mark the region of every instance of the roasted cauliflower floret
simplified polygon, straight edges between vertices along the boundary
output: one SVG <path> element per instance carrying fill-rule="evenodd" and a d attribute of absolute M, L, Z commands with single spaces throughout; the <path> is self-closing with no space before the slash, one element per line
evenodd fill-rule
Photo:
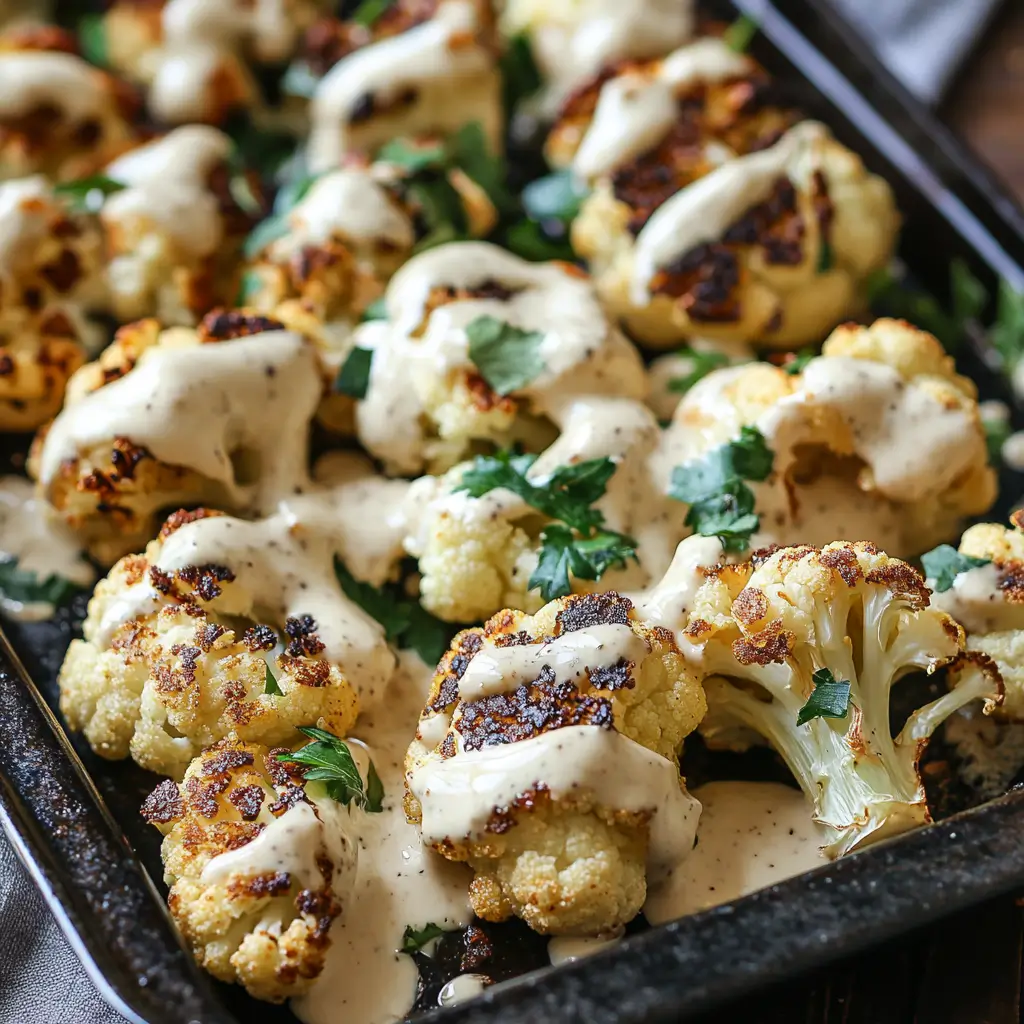
<path fill-rule="evenodd" d="M 307 148 L 308 164 L 315 173 L 336 168 L 346 155 L 357 152 L 373 158 L 382 145 L 395 138 L 454 133 L 464 126 L 478 121 L 493 151 L 501 148 L 503 122 L 497 48 L 490 0 L 397 0 L 369 28 L 351 21 L 317 23 L 306 36 L 306 64 L 324 75 L 315 86 L 309 108 L 311 125 Z"/>
<path fill-rule="evenodd" d="M 959 622 L 966 631 L 968 648 L 993 658 L 1006 685 L 1006 700 L 997 712 L 998 717 L 1024 721 L 1024 531 L 1024 516 L 1017 511 L 1011 517 L 1011 529 L 992 523 L 977 524 L 966 530 L 961 539 L 958 552 L 944 545 L 925 555 L 923 561 L 929 587 L 933 590 L 932 605 L 946 612 Z"/>
<path fill-rule="evenodd" d="M 234 740 L 223 740 L 203 751 L 190 763 L 180 786 L 169 780 L 162 782 L 144 802 L 141 814 L 164 834 L 162 852 L 171 913 L 199 964 L 220 980 L 241 984 L 255 998 L 278 1002 L 309 990 L 321 974 L 330 942 L 329 927 L 342 911 L 354 884 L 358 849 L 349 820 L 349 811 L 326 796 L 315 796 L 316 783 L 307 785 L 297 766 L 277 759 L 285 750 Z"/>
<path fill-rule="evenodd" d="M 323 369 L 312 345 L 274 320 L 244 311 L 214 311 L 196 329 L 174 328 L 162 332 L 153 319 L 126 326 L 96 363 L 83 366 L 70 381 L 64 410 L 35 440 L 29 467 L 47 499 L 58 509 L 98 559 L 110 562 L 154 536 L 158 513 L 182 505 L 208 504 L 230 510 L 273 509 L 281 498 L 294 493 L 307 481 L 307 438 L 309 425 L 324 389 Z"/>
<path fill-rule="evenodd" d="M 835 857 L 931 820 L 917 764 L 930 735 L 946 717 L 971 700 L 982 699 L 987 713 L 1002 699 L 1002 681 L 989 660 L 965 655 L 963 630 L 948 615 L 928 606 L 929 592 L 917 571 L 865 542 L 834 542 L 821 549 L 806 546 L 767 550 L 743 565 L 706 565 L 681 637 L 702 651 L 702 664 L 712 675 L 704 681 L 710 711 L 700 730 L 712 746 L 743 746 L 752 731 L 780 752 L 814 806 L 815 819 L 830 831 L 824 851 Z M 894 739 L 890 719 L 891 686 L 913 671 L 931 672 L 953 662 L 956 685 L 943 696 L 913 712 Z"/>
<path fill-rule="evenodd" d="M 135 104 L 131 91 L 121 82 L 72 53 L 34 49 L 31 40 L 24 49 L 0 49 L 0 180 L 41 173 L 51 180 L 68 181 L 97 174 L 104 165 L 135 142 L 136 134 L 130 123 Z"/>
<path fill-rule="evenodd" d="M 621 317 L 632 335 L 652 346 L 671 346 L 690 336 L 743 341 L 766 347 L 791 347 L 815 342 L 838 322 L 860 310 L 866 277 L 889 261 L 899 222 L 890 188 L 881 178 L 868 173 L 857 156 L 834 140 L 821 124 L 802 121 L 765 149 L 721 161 L 673 193 L 650 192 L 641 178 L 625 187 L 599 184 L 572 225 L 573 248 L 587 260 L 602 299 L 614 315 Z M 635 235 L 629 226 L 639 212 L 642 224 Z"/>
<path fill-rule="evenodd" d="M 963 518 L 985 512 L 996 496 L 996 478 L 988 464 L 973 382 L 959 375 L 937 340 L 903 322 L 883 319 L 868 327 L 849 325 L 837 329 L 825 343 L 821 357 L 810 361 L 795 375 L 761 362 L 713 371 L 696 384 L 677 407 L 666 443 L 667 458 L 685 478 L 687 468 L 738 436 L 743 426 L 758 429 L 773 453 L 772 474 L 762 483 L 751 484 L 761 525 L 751 545 L 806 542 L 823 544 L 836 537 L 868 539 L 902 557 L 912 556 L 957 533 Z"/>
<path fill-rule="evenodd" d="M 366 397 L 358 403 L 356 417 L 359 440 L 391 473 L 442 472 L 476 448 L 523 442 L 536 451 L 552 439 L 551 423 L 561 407 L 582 395 L 613 395 L 641 399 L 646 393 L 646 376 L 638 352 L 604 314 L 585 275 L 572 266 L 558 262 L 532 264 L 486 242 L 460 242 L 440 246 L 415 256 L 394 276 L 386 292 L 387 319 L 363 324 L 354 335 L 354 346 L 373 351 Z"/>
<path fill-rule="evenodd" d="M 242 243 L 253 223 L 252 213 L 244 211 L 234 199 L 232 178 L 243 174 L 228 166 L 234 144 L 227 135 L 211 127 L 190 124 L 118 157 L 103 170 L 104 175 L 126 187 L 107 197 L 99 214 L 105 237 L 108 260 L 105 277 L 110 311 L 121 322 L 154 315 L 168 325 L 193 324 L 213 307 L 233 303 L 238 290 Z"/>
<path fill-rule="evenodd" d="M 196 6 L 176 0 L 161 0 L 141 6 L 128 0 L 117 0 L 107 9 L 102 26 L 105 55 L 113 68 L 147 87 L 149 112 L 159 121 L 169 125 L 193 122 L 220 124 L 234 111 L 259 105 L 262 98 L 251 65 L 280 65 L 290 57 L 305 30 L 325 5 L 317 0 L 271 0 L 254 5 L 243 0 L 229 0 L 214 7 Z"/>
<path fill-rule="evenodd" d="M 424 841 L 450 860 L 469 862 L 476 873 L 469 892 L 475 912 L 487 920 L 501 920 L 515 914 L 540 933 L 595 934 L 625 924 L 641 909 L 648 880 L 691 849 L 696 809 L 679 779 L 676 757 L 683 740 L 703 716 L 706 706 L 700 684 L 666 630 L 646 626 L 626 598 L 609 593 L 562 598 L 546 605 L 534 617 L 506 609 L 482 627 L 461 632 L 438 667 L 419 728 L 407 756 L 407 816 L 420 825 Z"/>

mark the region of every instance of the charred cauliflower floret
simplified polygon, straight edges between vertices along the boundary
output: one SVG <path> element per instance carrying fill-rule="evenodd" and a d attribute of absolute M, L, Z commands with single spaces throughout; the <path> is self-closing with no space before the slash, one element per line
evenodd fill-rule
<path fill-rule="evenodd" d="M 356 717 L 360 700 L 381 693 L 396 664 L 380 625 L 345 596 L 335 575 L 332 556 L 345 550 L 343 541 L 328 534 L 297 505 L 271 518 L 250 523 L 204 510 L 174 513 L 143 555 L 125 556 L 96 588 L 84 626 L 84 639 L 72 642 L 60 674 L 61 708 L 71 728 L 81 730 L 97 752 L 110 759 L 131 756 L 144 767 L 177 777 L 201 748 L 232 734 L 246 741 L 285 743 L 296 739 L 296 728 L 323 719 L 328 730 L 343 736 Z"/>
<path fill-rule="evenodd" d="M 705 681 L 709 712 L 700 730 L 711 746 L 742 747 L 750 733 L 762 736 L 785 760 L 814 806 L 815 819 L 829 830 L 824 852 L 835 857 L 931 820 L 917 764 L 929 737 L 947 716 L 974 699 L 982 699 L 988 712 L 1002 699 L 1002 681 L 989 661 L 964 655 L 964 632 L 950 616 L 929 606 L 929 592 L 917 571 L 865 542 L 834 542 L 820 549 L 807 546 L 765 550 L 745 564 L 706 567 L 681 637 L 703 652 L 702 665 L 711 675 Z M 952 672 L 958 682 L 948 693 L 913 712 L 894 738 L 890 720 L 891 686 L 913 671 L 935 672 L 936 668 L 960 660 Z"/>
<path fill-rule="evenodd" d="M 658 180 L 651 191 L 639 177 L 618 196 L 615 184 L 598 185 L 572 225 L 573 248 L 587 260 L 603 301 L 640 341 L 661 348 L 693 336 L 744 341 L 764 347 L 790 347 L 815 342 L 835 324 L 861 309 L 867 275 L 889 262 L 899 220 L 888 184 L 867 172 L 857 156 L 834 140 L 821 124 L 802 121 L 767 148 L 732 158 L 723 151 L 717 164 L 677 190 L 659 193 L 662 157 L 653 158 Z M 629 224 L 639 214 L 642 225 L 633 231 Z"/>
<path fill-rule="evenodd" d="M 5 242 L 0 249 L 0 384 L 0 431 L 22 431 L 36 428 L 59 411 L 68 379 L 84 360 L 90 331 L 80 308 L 94 300 L 99 290 L 101 245 L 98 233 L 83 219 L 72 215 L 41 175 L 0 183 L 0 228 Z"/>
<path fill-rule="evenodd" d="M 535 450 L 549 444 L 559 408 L 581 395 L 612 395 L 640 399 L 646 394 L 646 376 L 638 352 L 605 316 L 584 273 L 561 262 L 532 264 L 486 242 L 462 242 L 439 246 L 412 258 L 393 278 L 386 293 L 387 319 L 363 324 L 354 335 L 354 347 L 373 351 L 368 386 L 356 414 L 359 441 L 393 473 L 442 472 L 476 449 L 521 442 Z"/>
<path fill-rule="evenodd" d="M 307 432 L 324 388 L 322 367 L 312 344 L 273 320 L 243 311 L 212 312 L 197 329 L 174 328 L 161 332 L 155 320 L 145 320 L 125 327 L 97 362 L 82 367 L 69 383 L 65 408 L 35 441 L 29 467 L 43 491 L 98 559 L 109 562 L 153 537 L 159 512 L 183 505 L 207 504 L 230 510 L 273 509 L 281 498 L 296 492 L 307 479 Z"/>
<path fill-rule="evenodd" d="M 837 329 L 824 344 L 822 356 L 807 363 L 799 374 L 791 374 L 763 362 L 713 371 L 689 390 L 677 408 L 666 441 L 666 458 L 682 481 L 720 447 L 734 441 L 745 427 L 759 430 L 773 455 L 772 472 L 763 482 L 751 484 L 760 521 L 751 546 L 807 542 L 821 545 L 836 537 L 867 539 L 903 558 L 915 555 L 958 533 L 963 518 L 985 512 L 996 496 L 996 478 L 987 463 L 985 441 L 972 382 L 956 373 L 952 361 L 935 338 L 901 321 L 882 319 L 867 327 L 848 325 Z"/>
<path fill-rule="evenodd" d="M 424 841 L 448 859 L 468 862 L 476 873 L 469 892 L 475 912 L 487 921 L 519 916 L 534 930 L 549 934 L 597 934 L 632 920 L 644 901 L 647 881 L 692 848 L 697 809 L 678 775 L 676 756 L 683 740 L 701 720 L 706 707 L 700 683 L 679 652 L 668 630 L 647 627 L 626 598 L 611 593 L 561 598 L 531 616 L 506 609 L 482 628 L 460 632 L 438 668 L 419 729 L 407 755 L 407 816 L 420 826 Z"/>
<path fill-rule="evenodd" d="M 106 279 L 110 312 L 121 322 L 156 315 L 167 325 L 193 324 L 214 306 L 231 303 L 237 294 L 242 243 L 253 223 L 252 217 L 239 206 L 232 194 L 232 172 L 229 163 L 234 143 L 227 135 L 209 126 L 184 126 L 113 161 L 102 173 L 124 187 L 107 197 L 99 214 L 104 233 L 108 259 Z"/>
<path fill-rule="evenodd" d="M 967 648 L 993 658 L 1006 685 L 1006 698 L 996 715 L 1015 720 L 1024 720 L 1024 531 L 1024 516 L 1017 511 L 1011 518 L 1012 530 L 994 523 L 976 524 L 964 532 L 957 551 L 946 544 L 925 555 L 923 561 L 929 587 L 933 590 L 932 605 L 948 613 L 962 625 L 967 634 Z"/>
<path fill-rule="evenodd" d="M 312 26 L 303 49 L 305 66 L 314 74 L 323 74 L 316 84 L 309 107 L 311 126 L 307 149 L 308 164 L 315 173 L 336 168 L 347 154 L 360 153 L 372 158 L 384 144 L 397 137 L 418 137 L 430 134 L 447 135 L 477 121 L 493 151 L 501 148 L 503 121 L 496 41 L 490 0 L 396 0 L 368 27 L 359 19 L 349 21 L 329 19 Z"/>
<path fill-rule="evenodd" d="M 220 124 L 234 111 L 257 106 L 262 99 L 251 65 L 281 65 L 292 55 L 306 26 L 310 25 L 324 5 L 316 0 L 262 0 L 257 5 L 240 0 L 229 0 L 213 5 L 194 4 L 184 0 L 160 0 L 142 5 L 126 0 L 115 0 L 106 12 L 102 25 L 105 55 L 113 68 L 147 87 L 148 109 L 154 118 L 166 124 L 193 122 Z"/>
<path fill-rule="evenodd" d="M 0 49 L 0 180 L 41 173 L 51 180 L 70 181 L 99 173 L 104 165 L 137 140 L 129 121 L 134 111 L 134 97 L 123 83 L 74 54 L 55 50 L 37 50 L 30 41 L 25 49 Z"/>
<path fill-rule="evenodd" d="M 144 802 L 141 814 L 164 834 L 162 852 L 171 913 L 199 964 L 220 980 L 241 984 L 255 998 L 277 1002 L 309 990 L 323 971 L 332 921 L 341 913 L 354 883 L 357 853 L 347 812 L 327 797 L 313 797 L 297 767 L 278 758 L 285 750 L 225 739 L 203 751 L 190 763 L 180 786 L 168 780 L 161 783 Z"/>

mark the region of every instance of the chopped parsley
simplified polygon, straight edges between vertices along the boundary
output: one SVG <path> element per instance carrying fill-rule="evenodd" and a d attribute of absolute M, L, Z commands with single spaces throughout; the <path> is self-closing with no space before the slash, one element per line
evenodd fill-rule
<path fill-rule="evenodd" d="M 108 50 L 104 15 L 96 13 L 83 14 L 78 20 L 77 27 L 77 34 L 80 49 L 83 56 L 89 62 L 99 66 L 105 66 L 107 62 Z"/>
<path fill-rule="evenodd" d="M 1017 293 L 1005 280 L 1000 282 L 998 295 L 996 320 L 989 332 L 989 338 L 994 348 L 1001 358 L 1006 371 L 1011 372 L 1024 356 L 1024 293 Z"/>
<path fill-rule="evenodd" d="M 1012 432 L 1012 426 L 1007 417 L 991 417 L 982 419 L 982 424 L 985 434 L 989 464 L 998 469 L 1002 462 L 1002 447 Z"/>
<path fill-rule="evenodd" d="M 379 18 L 394 4 L 397 0 L 363 0 L 352 15 L 351 20 L 360 25 L 371 28 Z"/>
<path fill-rule="evenodd" d="M 455 630 L 426 612 L 418 602 L 401 594 L 396 586 L 377 588 L 354 577 L 337 555 L 334 560 L 335 574 L 344 593 L 382 626 L 388 641 L 404 649 L 414 650 L 428 666 L 436 665 L 444 654 Z"/>
<path fill-rule="evenodd" d="M 547 368 L 538 351 L 545 337 L 541 332 L 523 330 L 486 314 L 473 320 L 465 329 L 469 342 L 469 356 L 491 388 L 499 395 L 506 395 L 519 389 L 535 380 Z"/>
<path fill-rule="evenodd" d="M 541 223 L 553 220 L 568 224 L 576 217 L 583 202 L 589 194 L 589 190 L 583 182 L 568 169 L 550 174 L 530 182 L 522 191 L 522 205 L 531 220 Z"/>
<path fill-rule="evenodd" d="M 71 580 L 55 574 L 51 574 L 41 580 L 35 572 L 19 569 L 16 558 L 0 561 L 0 595 L 10 600 L 25 604 L 40 602 L 59 606 L 67 603 L 81 588 Z"/>
<path fill-rule="evenodd" d="M 271 669 L 269 662 L 266 662 L 266 669 L 265 686 L 264 695 L 283 696 L 283 692 L 280 687 Z"/>
<path fill-rule="evenodd" d="M 712 351 L 698 352 L 687 345 L 676 354 L 689 360 L 691 368 L 689 372 L 683 376 L 672 378 L 667 385 L 668 391 L 676 393 L 684 393 L 688 391 L 698 382 L 713 371 L 729 364 L 729 357 L 723 353 Z"/>
<path fill-rule="evenodd" d="M 429 943 L 445 934 L 445 930 L 432 922 L 430 922 L 418 929 L 410 925 L 405 928 L 403 935 L 401 952 L 411 955 L 420 951 Z"/>
<path fill-rule="evenodd" d="M 383 320 L 387 319 L 387 308 L 386 301 L 384 296 L 380 296 L 368 305 L 365 309 L 362 315 L 362 321 Z"/>
<path fill-rule="evenodd" d="M 258 295 L 262 288 L 262 283 L 258 274 L 251 270 L 245 270 L 240 277 L 238 292 L 235 305 L 241 307 L 247 305 Z"/>
<path fill-rule="evenodd" d="M 989 296 L 986 288 L 970 269 L 964 260 L 957 258 L 950 263 L 950 286 L 953 317 L 961 325 L 971 321 L 978 322 L 982 315 L 987 304 Z"/>
<path fill-rule="evenodd" d="M 106 197 L 127 188 L 127 185 L 102 174 L 100 174 L 54 185 L 54 194 L 67 199 L 74 212 L 84 212 L 95 213 L 99 211 Z"/>
<path fill-rule="evenodd" d="M 505 233 L 503 243 L 510 251 L 524 259 L 535 262 L 554 260 L 575 261 L 576 255 L 572 248 L 563 225 L 555 224 L 556 232 L 548 232 L 552 222 L 546 222 L 543 226 L 532 220 L 523 219 L 509 226 Z"/>
<path fill-rule="evenodd" d="M 812 348 L 804 348 L 797 352 L 788 353 L 789 357 L 783 362 L 782 367 L 785 373 L 794 376 L 802 372 L 809 362 L 816 357 L 818 353 Z"/>
<path fill-rule="evenodd" d="M 934 580 L 934 590 L 941 593 L 951 589 L 957 576 L 969 570 L 990 564 L 990 559 L 978 558 L 962 554 L 950 545 L 943 544 L 922 555 L 921 560 L 927 579 Z"/>
<path fill-rule="evenodd" d="M 723 35 L 723 40 L 730 49 L 738 53 L 746 52 L 759 29 L 759 23 L 748 14 L 743 14 L 727 27 Z"/>
<path fill-rule="evenodd" d="M 830 241 L 822 236 L 820 243 L 817 266 L 816 270 L 818 274 L 823 274 L 833 269 L 835 262 L 834 249 Z"/>
<path fill-rule="evenodd" d="M 383 788 L 371 760 L 369 764 L 365 787 L 349 748 L 345 742 L 331 733 L 315 727 L 299 727 L 299 731 L 312 741 L 296 751 L 277 755 L 278 761 L 295 763 L 304 766 L 303 776 L 308 781 L 321 781 L 326 783 L 326 790 L 329 797 L 346 806 L 353 802 L 368 813 L 382 812 Z"/>
<path fill-rule="evenodd" d="M 813 672 L 814 689 L 807 701 L 799 711 L 796 725 L 802 725 L 816 718 L 845 719 L 849 712 L 851 682 L 843 680 L 837 680 L 827 667 Z"/>
<path fill-rule="evenodd" d="M 767 446 L 763 435 L 755 428 L 743 426 L 738 439 L 724 444 L 701 458 L 676 467 L 673 471 L 668 491 L 669 496 L 690 504 L 685 522 L 702 536 L 718 536 L 726 552 L 741 553 L 749 547 L 750 537 L 759 528 L 760 520 L 754 510 L 755 496 L 745 481 L 762 481 L 771 473 L 774 454 Z"/>
<path fill-rule="evenodd" d="M 536 93 L 544 82 L 535 61 L 528 36 L 522 32 L 506 40 L 505 50 L 498 61 L 503 81 L 504 109 L 510 117 L 520 102 Z"/>
<path fill-rule="evenodd" d="M 368 387 L 374 350 L 362 348 L 357 346 L 351 350 L 341 367 L 334 383 L 334 391 L 343 394 L 359 399 L 365 398 Z"/>
<path fill-rule="evenodd" d="M 378 151 L 377 160 L 393 164 L 414 175 L 430 168 L 442 167 L 447 159 L 447 148 L 442 142 L 432 142 L 420 143 L 398 138 L 387 141 Z"/>
<path fill-rule="evenodd" d="M 546 478 L 531 480 L 526 476 L 537 456 L 506 451 L 476 458 L 456 489 L 478 498 L 498 488 L 508 489 L 555 522 L 545 527 L 541 534 L 542 545 L 538 565 L 528 581 L 529 589 L 538 589 L 545 601 L 571 593 L 570 573 L 581 579 L 598 580 L 608 568 L 636 557 L 636 542 L 628 536 L 605 529 L 603 513 L 591 506 L 604 494 L 616 466 L 610 458 L 598 458 L 558 468 Z"/>

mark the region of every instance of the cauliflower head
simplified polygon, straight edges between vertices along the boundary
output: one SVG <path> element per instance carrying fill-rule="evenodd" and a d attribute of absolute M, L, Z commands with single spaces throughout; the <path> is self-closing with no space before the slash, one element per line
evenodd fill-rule
<path fill-rule="evenodd" d="M 322 631 L 316 619 L 287 607 L 287 596 L 272 592 L 278 582 L 260 570 L 267 593 L 253 593 L 251 579 L 232 569 L 238 554 L 224 549 L 225 564 L 198 563 L 167 570 L 159 564 L 173 544 L 199 544 L 195 534 L 217 517 L 227 530 L 240 531 L 245 524 L 205 510 L 175 513 L 142 555 L 125 556 L 96 587 L 83 628 L 84 639 L 72 641 L 59 674 L 61 710 L 71 729 L 81 730 L 97 754 L 114 760 L 130 756 L 142 767 L 178 778 L 201 749 L 231 735 L 248 742 L 279 744 L 295 741 L 298 727 L 323 719 L 327 730 L 343 736 L 358 716 L 359 701 L 356 690 L 339 666 L 339 658 L 327 644 L 331 623 Z M 281 561 L 289 562 L 288 552 L 280 551 Z M 339 616 L 345 599 L 338 594 Z"/>
<path fill-rule="evenodd" d="M 996 495 L 996 478 L 987 462 L 984 432 L 979 416 L 974 383 L 956 373 L 953 362 L 934 337 L 901 321 L 882 319 L 867 327 L 846 324 L 828 338 L 820 356 L 793 375 L 763 362 L 713 371 L 688 391 L 676 409 L 666 442 L 666 465 L 683 469 L 734 439 L 745 425 L 760 430 L 774 455 L 772 474 L 762 483 L 752 484 L 761 525 L 752 546 L 806 542 L 822 545 L 835 538 L 868 539 L 902 557 L 913 556 L 958 533 L 962 519 L 988 510 Z"/>
<path fill-rule="evenodd" d="M 1005 701 L 997 711 L 998 717 L 1017 721 L 1024 720 L 1024 515 L 1016 511 L 1011 517 L 1011 529 L 995 523 L 978 523 L 964 532 L 957 552 L 945 545 L 923 557 L 929 587 L 933 590 L 932 605 L 946 612 L 959 622 L 967 633 L 967 648 L 994 659 L 1006 687 Z"/>
<path fill-rule="evenodd" d="M 673 345 L 690 336 L 743 341 L 763 347 L 790 347 L 813 343 L 838 322 L 860 310 L 867 275 L 888 263 L 900 221 L 889 185 L 865 169 L 858 156 L 838 143 L 816 122 L 800 122 L 769 147 L 724 161 L 670 195 L 664 195 L 635 235 L 629 228 L 641 200 L 619 201 L 611 185 L 597 188 L 571 226 L 574 249 L 586 258 L 603 301 L 639 341 L 658 348 Z"/>
<path fill-rule="evenodd" d="M 276 1002 L 307 992 L 323 971 L 332 921 L 340 914 L 354 883 L 358 849 L 345 815 L 332 800 L 311 795 L 297 766 L 277 760 L 287 750 L 226 738 L 202 751 L 191 761 L 180 785 L 165 779 L 142 804 L 142 815 L 164 835 L 162 851 L 170 912 L 198 963 L 221 981 L 239 983 L 255 998 Z"/>
<path fill-rule="evenodd" d="M 808 546 L 766 549 L 744 564 L 704 569 L 705 581 L 696 592 L 682 637 L 702 651 L 709 713 L 701 731 L 711 746 L 742 746 L 751 732 L 764 738 L 785 760 L 814 806 L 815 818 L 832 836 L 822 849 L 833 858 L 931 820 L 917 764 L 931 734 L 945 718 L 970 701 L 981 698 L 988 713 L 1002 700 L 1002 683 L 991 662 L 964 654 L 964 632 L 950 616 L 929 606 L 929 592 L 917 571 L 865 542 L 834 542 L 820 549 Z M 894 739 L 890 721 L 890 692 L 893 684 L 914 670 L 932 671 L 953 663 L 956 685 L 946 694 L 913 712 Z"/>
<path fill-rule="evenodd" d="M 416 737 L 407 754 L 407 817 L 420 825 L 424 841 L 450 860 L 469 862 L 476 873 L 469 892 L 476 914 L 491 921 L 517 915 L 536 931 L 548 934 L 596 934 L 628 922 L 643 904 L 648 872 L 672 857 L 683 857 L 692 845 L 692 804 L 678 775 L 677 752 L 707 710 L 701 685 L 680 654 L 668 630 L 646 626 L 627 598 L 608 593 L 559 598 L 532 616 L 505 609 L 480 628 L 461 631 L 438 667 Z M 610 755 L 620 779 L 635 770 L 635 791 L 628 795 L 599 767 Z M 673 823 L 681 829 L 670 837 L 664 831 Z"/>

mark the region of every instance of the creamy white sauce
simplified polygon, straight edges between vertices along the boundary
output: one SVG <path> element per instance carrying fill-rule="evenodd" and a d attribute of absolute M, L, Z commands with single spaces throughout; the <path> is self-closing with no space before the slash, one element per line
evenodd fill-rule
<path fill-rule="evenodd" d="M 825 842 L 824 832 L 812 819 L 813 810 L 801 790 L 775 783 L 712 782 L 694 791 L 703 808 L 697 834 L 697 847 L 661 883 L 649 888 L 644 913 L 650 923 L 656 925 L 733 900 L 826 863 L 819 847 Z"/>
<path fill-rule="evenodd" d="M 979 706 L 975 704 L 961 709 L 947 719 L 944 725 L 944 738 L 958 753 L 958 772 L 965 782 L 976 790 L 980 799 L 987 800 L 1002 795 L 1024 765 L 1024 723 L 999 721 L 983 714 Z"/>
<path fill-rule="evenodd" d="M 508 806 L 518 796 L 544 783 L 555 800 L 579 792 L 589 792 L 598 806 L 650 814 L 648 858 L 649 879 L 657 879 L 691 851 L 701 805 L 683 789 L 675 764 L 615 731 L 593 726 L 568 726 L 514 743 L 462 751 L 447 759 L 431 759 L 411 773 L 408 786 L 421 803 L 423 816 L 421 829 L 425 843 L 487 837 L 487 824 L 495 808 Z"/>
<path fill-rule="evenodd" d="M 310 169 L 320 171 L 335 167 L 360 139 L 359 148 L 373 148 L 394 134 L 415 134 L 430 130 L 446 134 L 473 120 L 481 120 L 486 133 L 492 136 L 496 111 L 473 117 L 475 107 L 490 100 L 480 80 L 491 72 L 493 57 L 474 39 L 480 29 L 475 5 L 467 0 L 442 0 L 432 18 L 402 33 L 365 46 L 342 59 L 319 82 L 310 105 L 311 127 L 307 152 Z M 353 116 L 367 96 L 380 105 L 394 101 L 412 88 L 416 99 L 396 115 L 384 114 L 353 125 Z M 404 131 L 388 130 L 399 117 Z"/>
<path fill-rule="evenodd" d="M 1000 587 L 1000 571 L 996 565 L 991 563 L 969 569 L 956 575 L 952 587 L 942 592 L 933 591 L 930 605 L 944 611 L 958 621 L 969 634 L 984 634 L 1008 630 L 1024 629 L 1024 604 L 1006 601 L 1004 592 Z M 928 580 L 928 585 L 934 587 L 934 581 Z"/>
<path fill-rule="evenodd" d="M 572 963 L 618 943 L 624 934 L 624 929 L 619 928 L 615 933 L 591 937 L 569 936 L 556 936 L 548 941 L 548 953 L 551 964 L 555 966 L 565 963 Z"/>
<path fill-rule="evenodd" d="M 644 306 L 649 300 L 649 286 L 656 272 L 701 244 L 716 240 L 747 210 L 768 198 L 778 180 L 785 176 L 801 186 L 810 175 L 820 159 L 819 150 L 830 137 L 827 129 L 817 122 L 805 121 L 792 128 L 773 146 L 726 162 L 678 192 L 657 209 L 637 237 L 631 290 L 633 303 Z"/>
<path fill-rule="evenodd" d="M 479 995 L 491 984 L 491 980 L 488 976 L 479 974 L 466 974 L 457 976 L 443 986 L 438 995 L 438 1005 L 442 1007 L 455 1006 L 467 1001 Z"/>
<path fill-rule="evenodd" d="M 749 73 L 753 65 L 749 58 L 736 52 L 718 38 L 704 38 L 676 51 L 657 64 L 617 75 L 602 86 L 592 120 L 573 159 L 572 167 L 575 173 L 589 180 L 609 173 L 617 167 L 657 145 L 679 118 L 678 96 L 699 82 L 714 83 Z"/>
<path fill-rule="evenodd" d="M 368 759 L 372 759 L 385 788 L 384 813 L 360 816 L 359 855 L 355 884 L 341 916 L 331 926 L 331 945 L 322 977 L 307 995 L 290 1003 L 294 1013 L 307 1024 L 324 1024 L 342 1019 L 359 1024 L 388 1024 L 403 1017 L 414 1004 L 418 972 L 411 957 L 398 953 L 405 928 L 434 923 L 448 931 L 467 926 L 472 918 L 468 898 L 469 870 L 464 865 L 451 863 L 422 846 L 417 829 L 406 822 L 402 805 L 405 752 L 429 686 L 430 671 L 411 653 L 403 652 L 399 670 L 380 709 L 360 718 L 353 734 L 365 743 L 365 748 L 354 742 L 350 745 L 364 778 Z"/>
<path fill-rule="evenodd" d="M 41 582 L 54 575 L 70 580 L 84 588 L 92 585 L 96 577 L 94 569 L 83 558 L 76 539 L 49 504 L 37 498 L 32 483 L 23 477 L 5 476 L 0 479 L 0 561 L 17 560 L 19 570 L 34 573 Z M 35 621 L 51 617 L 56 609 L 48 602 L 25 602 L 0 594 L 0 610 L 8 617 L 23 621 Z"/>
<path fill-rule="evenodd" d="M 623 660 L 638 666 L 650 651 L 649 644 L 626 624 L 600 624 L 586 629 L 565 634 L 547 643 L 502 646 L 486 644 L 475 655 L 459 683 L 460 698 L 465 701 L 478 700 L 489 695 L 513 691 L 524 683 L 534 681 L 545 666 L 553 669 L 557 681 L 574 680 L 589 674 L 587 670 L 611 668 Z"/>

